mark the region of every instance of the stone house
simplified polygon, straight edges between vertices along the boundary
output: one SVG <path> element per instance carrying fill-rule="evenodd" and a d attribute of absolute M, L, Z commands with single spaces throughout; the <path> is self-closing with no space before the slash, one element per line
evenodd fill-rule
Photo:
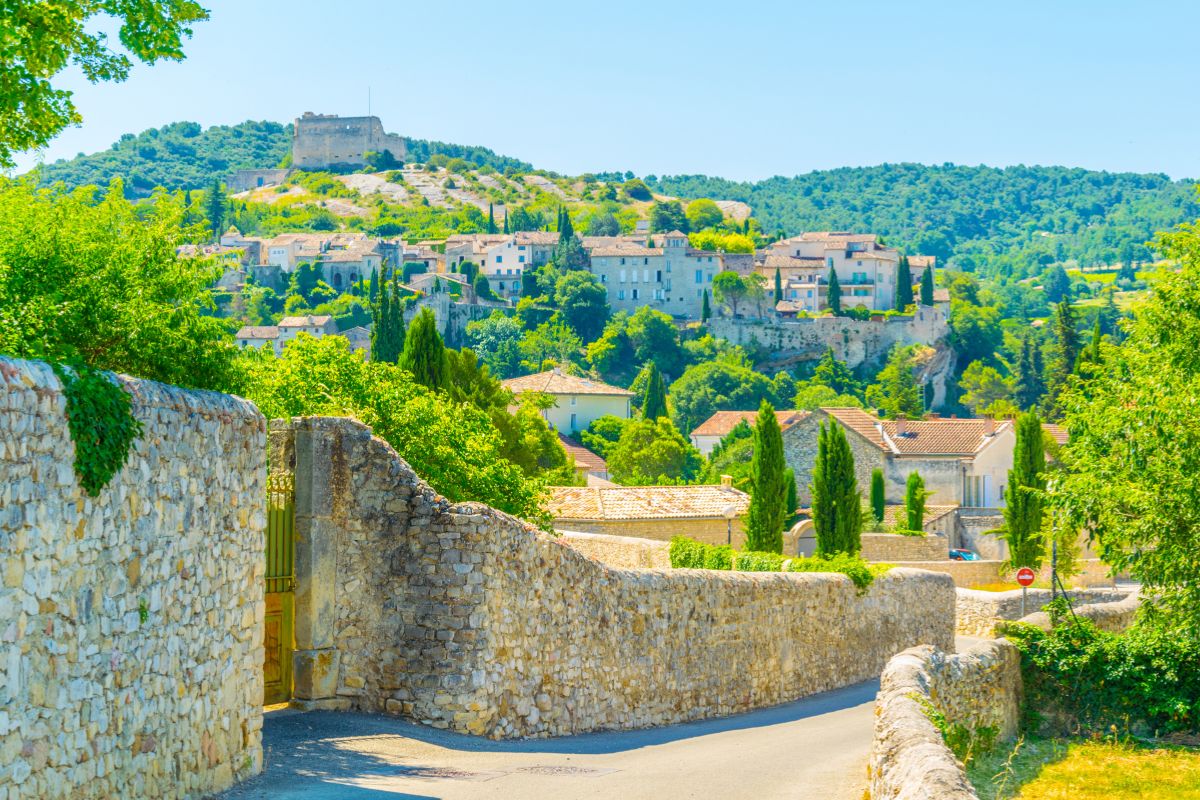
<path fill-rule="evenodd" d="M 585 245 L 592 244 L 590 251 L 591 270 L 606 289 L 612 311 L 626 311 L 632 313 L 645 305 L 678 318 L 692 319 L 700 317 L 704 290 L 711 292 L 711 284 L 715 275 L 723 270 L 723 258 L 721 253 L 696 250 L 690 247 L 687 236 L 678 230 L 665 234 L 646 237 L 645 243 L 637 241 L 641 237 L 586 237 Z"/>
<path fill-rule="evenodd" d="M 242 326 L 235 335 L 236 344 L 242 348 L 257 348 L 269 343 L 278 355 L 282 350 L 282 346 L 279 340 L 279 326 Z"/>
<path fill-rule="evenodd" d="M 235 341 L 239 347 L 259 347 L 267 343 L 271 344 L 277 355 L 281 353 L 285 345 L 300 333 L 306 333 L 317 338 L 327 335 L 334 335 L 338 333 L 336 324 L 330 315 L 291 316 L 283 318 L 277 326 L 243 326 L 235 335 Z M 367 338 L 369 351 L 369 332 Z"/>
<path fill-rule="evenodd" d="M 877 311 L 891 310 L 895 304 L 896 278 L 900 257 L 899 251 L 882 245 L 875 234 L 860 234 L 843 231 L 825 232 L 810 232 L 776 242 L 760 256 L 758 271 L 772 286 L 776 271 L 780 272 L 784 298 L 790 309 L 815 313 L 828 307 L 828 277 L 831 270 L 836 271 L 842 294 L 843 307 L 862 307 Z M 931 256 L 912 256 L 909 260 L 914 282 L 920 279 L 920 270 L 933 262 Z"/>
<path fill-rule="evenodd" d="M 757 415 L 757 411 L 718 411 L 691 432 L 690 439 L 693 446 L 706 458 L 721 440 L 730 433 L 737 424 L 744 420 L 753 428 Z M 775 412 L 782 431 L 787 429 L 808 415 L 807 411 L 781 410 Z"/>
<path fill-rule="evenodd" d="M 668 486 L 550 487 L 547 509 L 553 518 L 555 529 L 663 540 L 682 535 L 711 544 L 725 544 L 729 538 L 735 548 L 740 548 L 744 539 L 743 524 L 749 505 L 749 495 L 727 484 L 717 485 Z"/>
<path fill-rule="evenodd" d="M 299 263 L 315 263 L 321 266 L 324 279 L 333 289 L 343 293 L 360 280 L 368 280 L 373 271 L 381 270 L 384 258 L 384 252 L 379 241 L 371 239 L 364 233 L 354 232 L 312 234 L 281 234 L 265 243 L 267 265 L 277 267 L 284 273 L 291 273 Z"/>
<path fill-rule="evenodd" d="M 542 266 L 550 260 L 559 239 L 558 232 L 534 231 L 509 234 L 506 239 L 487 247 L 480 265 L 482 273 L 486 276 L 493 292 L 504 298 L 516 298 L 520 296 L 522 277 L 525 270 Z"/>
<path fill-rule="evenodd" d="M 568 374 L 557 368 L 545 372 L 509 379 L 502 382 L 504 386 L 519 395 L 529 392 L 543 393 L 553 398 L 556 405 L 542 411 L 543 415 L 552 428 L 560 433 L 572 436 L 585 429 L 597 418 L 610 415 L 625 419 L 630 417 L 630 405 L 633 392 L 597 381 Z"/>
<path fill-rule="evenodd" d="M 1009 420 L 938 418 L 919 420 L 882 420 L 859 408 L 821 408 L 783 432 L 785 461 L 795 472 L 799 499 L 806 504 L 811 500 L 811 485 L 820 424 L 834 422 L 844 429 L 854 459 L 859 488 L 864 498 L 869 498 L 871 470 L 881 467 L 885 477 L 886 498 L 889 503 L 902 503 L 908 474 L 919 472 L 930 495 L 927 502 L 932 505 L 955 505 L 970 508 L 997 508 L 1003 506 L 1003 494 L 1008 471 L 1012 466 L 1016 432 Z"/>

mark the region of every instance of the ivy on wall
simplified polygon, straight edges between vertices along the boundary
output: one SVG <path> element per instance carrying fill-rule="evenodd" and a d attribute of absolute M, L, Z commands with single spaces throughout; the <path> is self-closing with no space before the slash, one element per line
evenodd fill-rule
<path fill-rule="evenodd" d="M 69 429 L 75 448 L 74 470 L 81 485 L 89 496 L 95 497 L 125 463 L 133 443 L 142 434 L 142 424 L 133 416 L 131 398 L 119 382 L 105 372 L 83 364 L 72 364 L 69 370 L 60 364 L 53 368 L 63 385 Z"/>

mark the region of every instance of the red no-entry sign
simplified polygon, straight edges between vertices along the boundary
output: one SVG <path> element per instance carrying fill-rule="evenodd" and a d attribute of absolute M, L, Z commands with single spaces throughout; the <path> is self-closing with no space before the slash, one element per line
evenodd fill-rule
<path fill-rule="evenodd" d="M 1036 575 L 1034 571 L 1027 567 L 1021 567 L 1016 574 L 1016 581 L 1023 587 L 1028 587 L 1034 582 Z"/>

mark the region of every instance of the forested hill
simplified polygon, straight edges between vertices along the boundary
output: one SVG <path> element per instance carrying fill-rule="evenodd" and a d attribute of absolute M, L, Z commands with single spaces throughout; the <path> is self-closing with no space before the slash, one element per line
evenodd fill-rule
<path fill-rule="evenodd" d="M 670 176 L 647 181 L 653 189 L 672 195 L 742 200 L 750 205 L 765 231 L 792 234 L 807 230 L 843 229 L 876 232 L 893 244 L 912 251 L 937 255 L 945 262 L 951 255 L 959 266 L 1020 276 L 1040 270 L 1043 264 L 1073 259 L 1086 266 L 1152 258 L 1145 244 L 1156 233 L 1200 215 L 1194 181 L 1173 181 L 1164 175 L 1102 172 L 1062 167 L 976 167 L 951 165 L 887 164 L 881 166 L 817 171 L 790 178 L 776 177 L 751 184 L 704 176 Z"/>
<path fill-rule="evenodd" d="M 44 185 L 62 181 L 70 187 L 92 184 L 105 186 L 115 177 L 123 178 L 129 197 L 146 197 L 159 185 L 171 189 L 192 189 L 207 186 L 214 177 L 223 177 L 234 170 L 248 168 L 272 168 L 285 165 L 290 155 L 292 126 L 268 121 L 247 121 L 233 126 L 215 126 L 204 129 L 196 122 L 178 122 L 137 134 L 125 134 L 107 150 L 58 161 L 42 167 L 41 180 Z M 482 147 L 406 138 L 411 159 L 422 162 L 435 154 L 463 158 L 477 165 L 489 165 L 496 169 L 533 170 L 532 165 Z"/>

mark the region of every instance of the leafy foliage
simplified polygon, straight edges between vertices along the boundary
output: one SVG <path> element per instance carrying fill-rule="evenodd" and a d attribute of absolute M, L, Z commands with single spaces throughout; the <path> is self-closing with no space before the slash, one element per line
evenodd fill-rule
<path fill-rule="evenodd" d="M 74 470 L 84 490 L 92 497 L 98 496 L 101 490 L 126 462 L 133 443 L 142 433 L 142 424 L 133 416 L 130 396 L 117 378 L 87 365 L 75 365 L 70 371 L 55 364 L 55 372 L 62 382 L 69 429 L 75 450 Z"/>
<path fill-rule="evenodd" d="M 607 462 L 614 481 L 626 485 L 687 484 L 695 479 L 702 465 L 700 454 L 666 417 L 655 420 L 645 419 L 631 420 L 623 426 L 619 441 L 608 450 Z"/>
<path fill-rule="evenodd" d="M 813 472 L 812 495 L 812 513 L 818 555 L 829 556 L 840 553 L 854 555 L 861 551 L 862 510 L 854 467 L 854 459 L 844 432 L 839 424 L 831 420 L 828 424 L 821 423 L 816 460 Z"/>
<path fill-rule="evenodd" d="M 781 430 L 773 407 L 764 400 L 759 409 L 754 430 L 754 446 L 751 466 L 752 496 L 746 522 L 746 545 L 748 549 L 778 553 L 782 551 L 783 541 L 782 536 L 783 526 L 793 510 L 787 507 L 787 478 Z"/>
<path fill-rule="evenodd" d="M 850 578 L 860 592 L 867 590 L 875 578 L 887 572 L 891 566 L 882 564 L 871 565 L 855 556 L 840 554 L 827 557 L 788 557 L 773 552 L 735 551 L 727 545 L 710 545 L 678 535 L 670 541 L 670 559 L 672 568 L 681 568 L 769 572 L 781 572 L 786 561 L 788 572 L 841 573 Z"/>
<path fill-rule="evenodd" d="M 926 500 L 929 493 L 925 489 L 924 480 L 916 470 L 908 474 L 906 482 L 905 502 L 906 520 L 906 531 L 919 532 L 923 531 L 923 524 Z"/>
<path fill-rule="evenodd" d="M 1016 427 L 1016 441 L 1013 457 L 1013 468 L 1009 470 L 1005 496 L 1005 537 L 1008 547 L 1010 564 L 1015 567 L 1026 566 L 1037 569 L 1044 559 L 1046 544 L 1042 537 L 1043 513 L 1043 492 L 1046 486 L 1044 475 L 1046 467 L 1041 424 L 1036 414 L 1029 412 L 1018 416 Z"/>

